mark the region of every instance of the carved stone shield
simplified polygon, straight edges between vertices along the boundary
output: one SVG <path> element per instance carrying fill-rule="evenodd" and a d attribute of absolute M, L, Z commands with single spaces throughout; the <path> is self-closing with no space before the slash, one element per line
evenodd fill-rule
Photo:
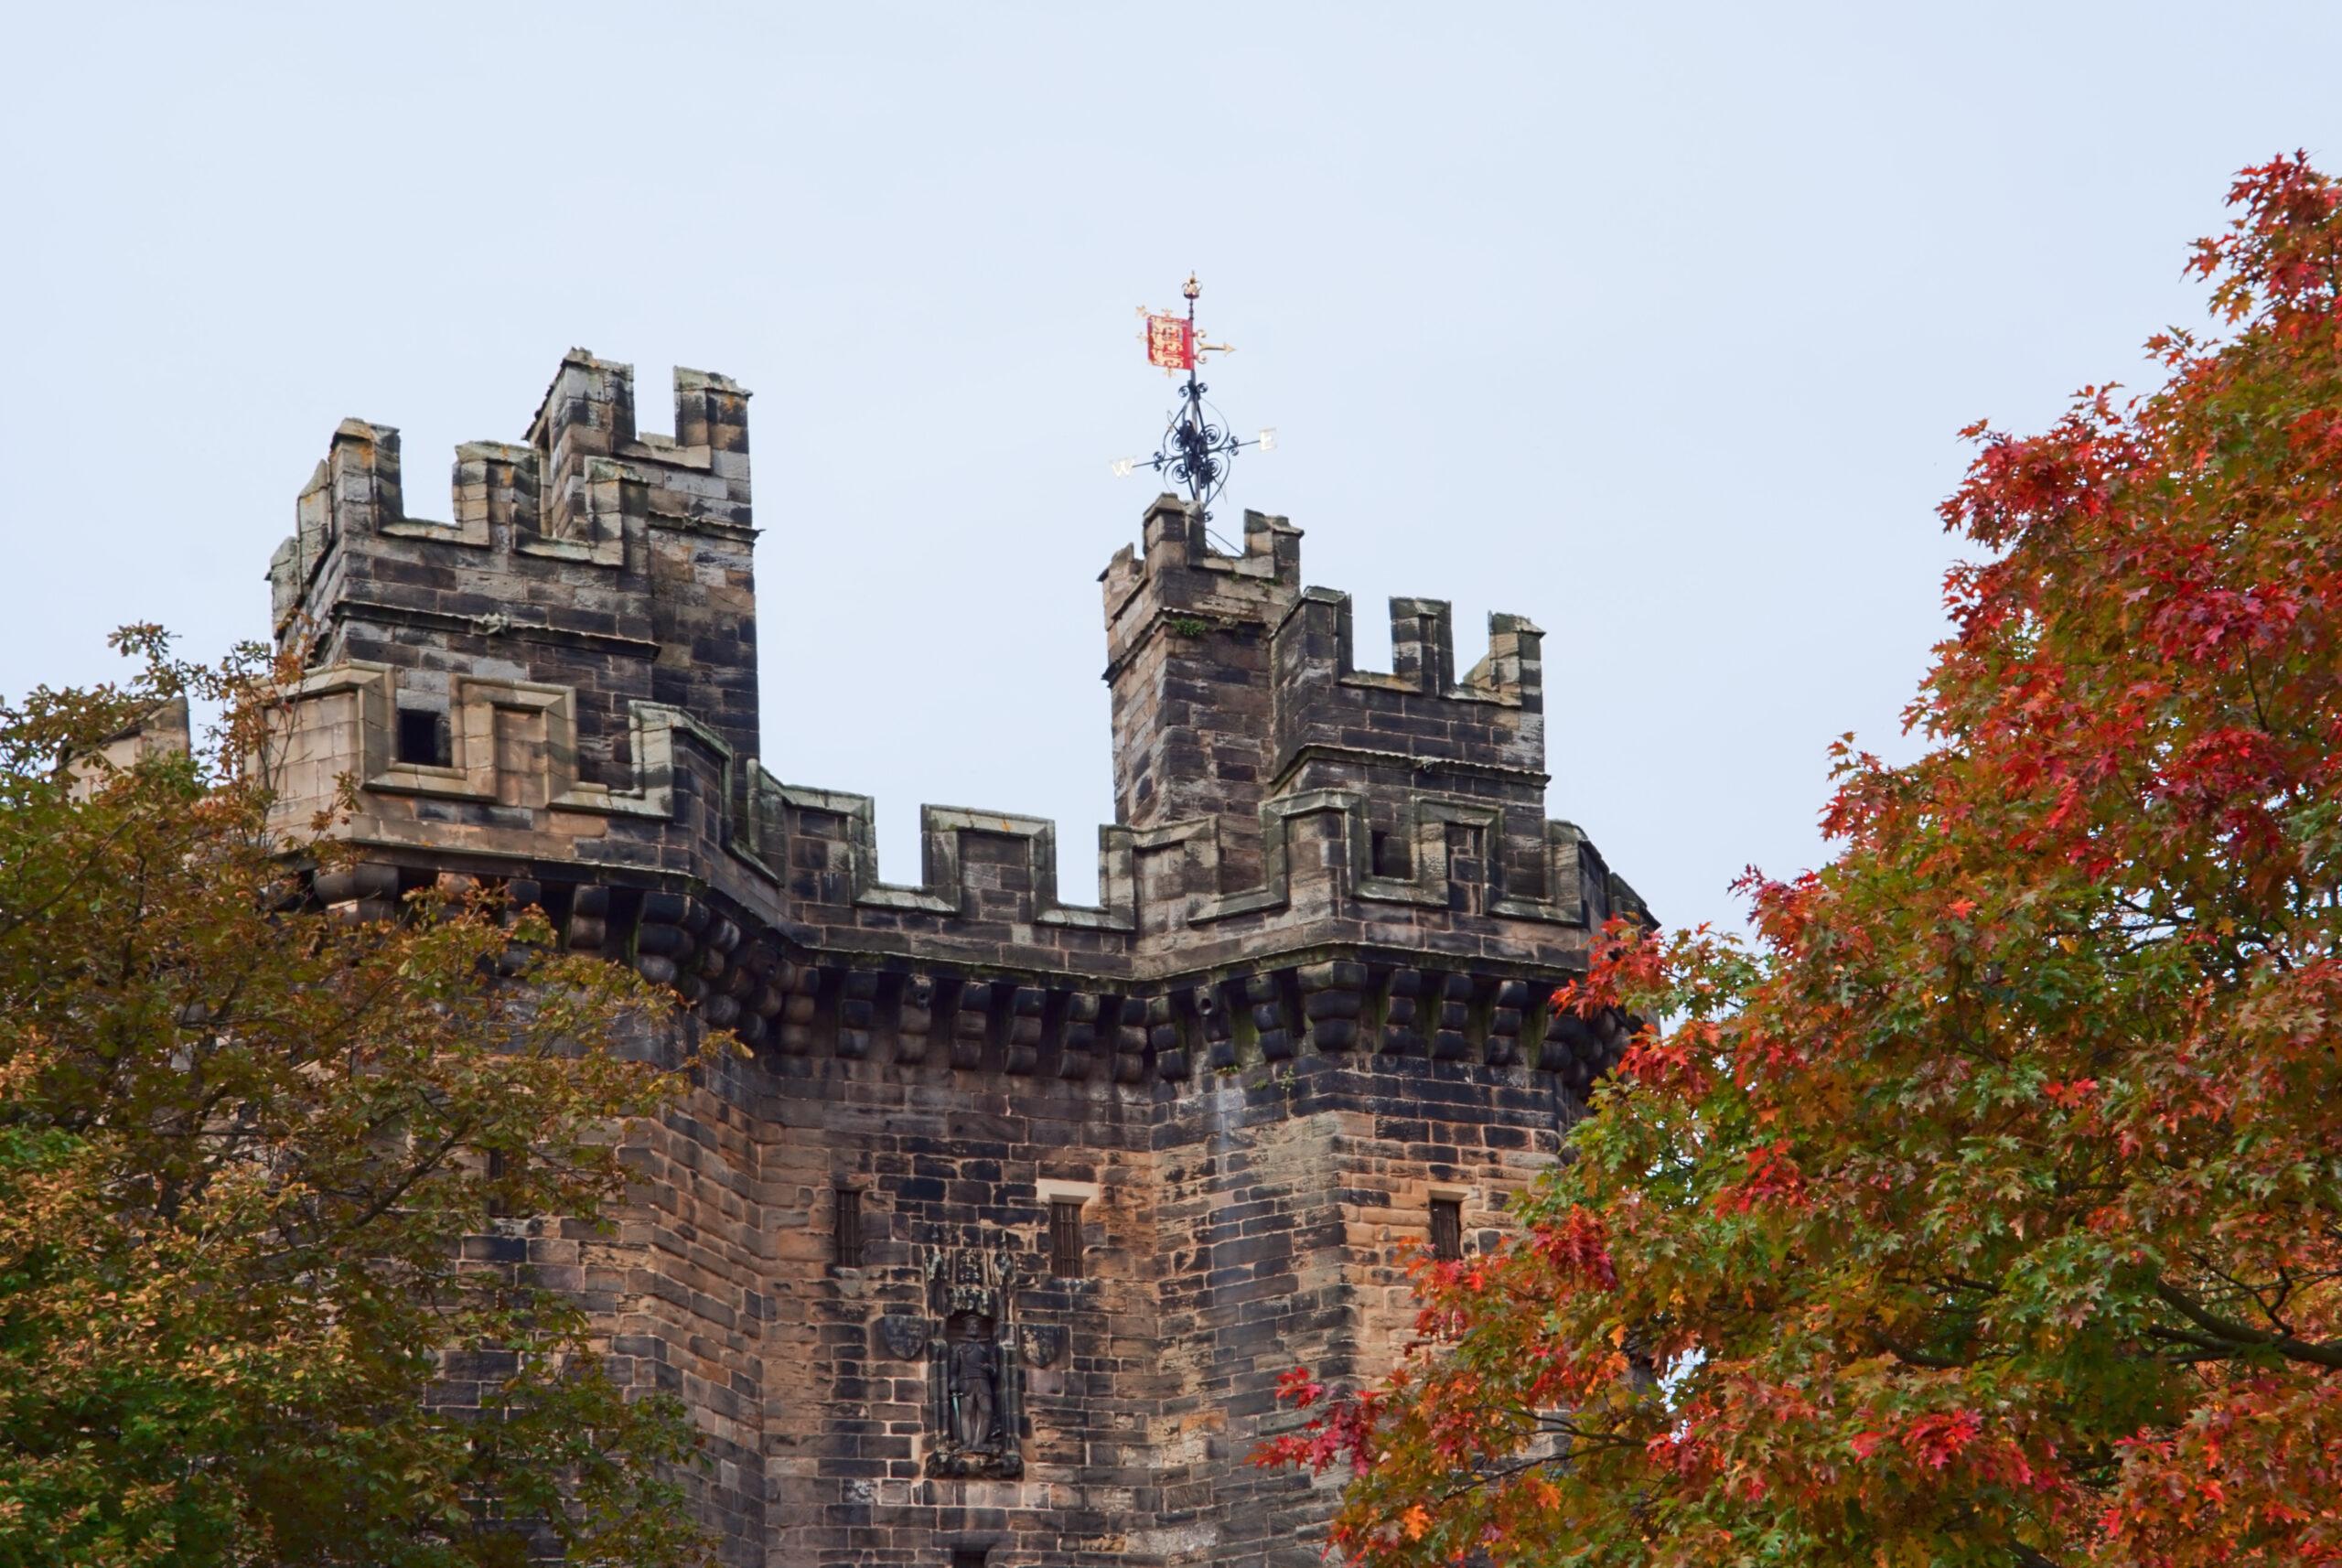
<path fill-rule="evenodd" d="M 877 1325 L 880 1342 L 888 1354 L 897 1359 L 909 1359 L 924 1355 L 929 1337 L 927 1325 L 921 1319 L 904 1314 L 888 1314 L 880 1317 Z"/>
<path fill-rule="evenodd" d="M 1028 1325 L 1023 1327 L 1024 1354 L 1029 1365 L 1043 1369 L 1052 1366 L 1063 1353 L 1066 1346 L 1067 1331 L 1061 1326 Z"/>

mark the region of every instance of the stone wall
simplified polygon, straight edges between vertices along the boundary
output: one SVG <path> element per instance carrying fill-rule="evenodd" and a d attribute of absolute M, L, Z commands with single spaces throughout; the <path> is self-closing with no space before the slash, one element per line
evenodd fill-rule
<path fill-rule="evenodd" d="M 1583 1108 L 1552 1075 L 1370 1053 L 1226 1069 L 1190 1085 L 1123 1086 L 859 1062 L 756 1060 L 728 1067 L 661 1124 L 638 1129 L 628 1153 L 639 1197 L 613 1237 L 548 1220 L 515 1220 L 470 1244 L 476 1254 L 584 1295 L 621 1381 L 682 1396 L 706 1437 L 710 1467 L 694 1498 L 730 1563 L 926 1564 L 979 1547 L 992 1564 L 1310 1564 L 1325 1486 L 1244 1463 L 1254 1444 L 1291 1424 L 1272 1396 L 1277 1375 L 1300 1363 L 1334 1380 L 1374 1374 L 1410 1337 L 1414 1310 L 1403 1264 L 1424 1242 L 1434 1197 L 1463 1205 L 1466 1250 L 1481 1247 Z M 968 1258 L 1005 1262 L 1001 1338 L 1016 1384 L 1015 1474 L 935 1474 L 935 1273 Z M 1050 1201 L 1081 1203 L 1080 1275 L 1053 1273 Z M 839 1193 L 857 1195 L 863 1244 L 858 1262 L 837 1261 Z M 457 1383 L 498 1372 L 475 1356 L 452 1366 Z"/>
<path fill-rule="evenodd" d="M 751 1047 L 629 1144 L 637 1197 L 615 1237 L 518 1219 L 475 1241 L 483 1263 L 529 1269 L 584 1294 L 623 1379 L 682 1395 L 708 1441 L 694 1502 L 734 1564 L 1298 1564 L 1316 1562 L 1327 1485 L 1248 1466 L 1252 1444 L 1293 1418 L 1273 1404 L 1276 1376 L 1297 1363 L 1341 1380 L 1384 1368 L 1412 1334 L 1404 1258 L 1426 1239 L 1434 1200 L 1460 1204 L 1466 1248 L 1497 1232 L 1623 1042 L 1622 1026 L 1552 1006 L 1608 916 L 1648 917 L 1576 827 L 1544 817 L 1544 634 L 1520 617 L 1492 617 L 1487 656 L 1458 677 L 1445 605 L 1394 600 L 1393 671 L 1355 669 L 1348 597 L 1302 584 L 1298 529 L 1247 513 L 1241 554 L 1216 553 L 1197 516 L 1166 495 L 1103 573 L 1118 820 L 1100 829 L 1101 903 L 1062 901 L 1052 823 L 1002 812 L 926 806 L 917 879 L 880 876 L 866 798 L 781 782 L 760 760 L 745 391 L 723 377 L 679 371 L 672 441 L 635 432 L 631 371 L 574 351 L 521 443 L 459 449 L 450 523 L 407 517 L 395 431 L 354 420 L 338 428 L 271 568 L 277 637 L 310 660 L 269 748 L 288 830 L 353 783 L 356 864 L 310 880 L 318 905 L 388 918 L 403 891 L 445 878 L 493 883 L 546 911 L 567 947 L 632 965 Z"/>

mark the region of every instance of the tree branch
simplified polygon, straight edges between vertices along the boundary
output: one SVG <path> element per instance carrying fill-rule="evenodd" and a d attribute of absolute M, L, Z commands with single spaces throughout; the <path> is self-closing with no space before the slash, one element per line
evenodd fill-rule
<path fill-rule="evenodd" d="M 2215 1339 L 2230 1345 L 2269 1348 L 2287 1359 L 2342 1370 L 2342 1342 L 2308 1342 L 2288 1335 L 2268 1333 L 2216 1315 L 2196 1300 L 2158 1277 L 2153 1287 L 2157 1297 Z"/>
<path fill-rule="evenodd" d="M 1876 1345 L 1907 1364 L 1933 1369 L 1959 1369 L 1969 1365 L 1969 1361 L 1932 1354 L 1907 1345 L 1873 1326 L 1864 1330 Z"/>

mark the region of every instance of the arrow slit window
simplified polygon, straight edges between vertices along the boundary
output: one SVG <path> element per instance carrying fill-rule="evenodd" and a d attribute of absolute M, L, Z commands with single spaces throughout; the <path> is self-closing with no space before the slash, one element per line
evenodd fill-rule
<path fill-rule="evenodd" d="M 1056 1198 L 1049 1203 L 1049 1224 L 1051 1273 L 1060 1278 L 1080 1278 L 1083 1276 L 1082 1214 L 1083 1205 L 1080 1199 Z"/>
<path fill-rule="evenodd" d="M 834 1263 L 840 1267 L 859 1268 L 863 1262 L 862 1194 L 857 1189 L 839 1188 L 835 1193 L 833 1236 Z"/>

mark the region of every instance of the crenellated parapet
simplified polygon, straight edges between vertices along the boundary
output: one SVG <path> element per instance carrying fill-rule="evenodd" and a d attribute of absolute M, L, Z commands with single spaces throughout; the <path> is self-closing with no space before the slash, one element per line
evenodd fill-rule
<path fill-rule="evenodd" d="M 341 832 L 361 846 L 368 890 L 321 889 L 321 899 L 367 908 L 443 875 L 502 881 L 545 901 L 574 943 L 636 964 L 750 1036 L 796 1055 L 945 1062 L 1141 1083 L 1301 1053 L 1391 1053 L 1557 1070 L 1599 1051 L 1555 1047 L 1543 1010 L 1610 915 L 1642 909 L 1576 827 L 1544 817 L 1543 635 L 1522 617 L 1492 616 L 1487 654 L 1459 676 L 1446 604 L 1394 599 L 1391 671 L 1357 668 L 1348 596 L 1301 583 L 1300 532 L 1280 518 L 1247 513 L 1241 549 L 1223 553 L 1189 508 L 1165 495 L 1103 575 L 1119 820 L 1098 830 L 1099 902 L 1062 897 L 1056 826 L 1019 813 L 926 805 L 915 877 L 881 872 L 868 798 L 783 782 L 762 759 L 756 706 L 753 552 L 744 392 L 725 377 L 678 371 L 673 438 L 636 431 L 631 370 L 577 351 L 565 358 L 521 444 L 468 443 L 457 453 L 451 522 L 407 515 L 396 431 L 353 419 L 338 428 L 271 569 L 279 639 L 309 653 L 312 673 L 287 694 L 273 757 L 285 821 L 302 823 L 356 787 Z"/>
<path fill-rule="evenodd" d="M 1395 811 L 1415 849 L 1407 875 L 1373 870 L 1375 802 L 1363 789 L 1327 789 L 1276 796 L 1260 809 L 1262 873 L 1251 887 L 1223 892 L 1216 821 L 1099 831 L 1101 903 L 1067 903 L 1058 892 L 1055 825 L 1043 819 L 958 807 L 922 807 L 922 868 L 917 882 L 888 882 L 880 875 L 868 797 L 784 784 L 681 708 L 639 702 L 628 711 L 629 774 L 616 785 L 583 776 L 575 689 L 541 682 L 459 675 L 450 682 L 448 749 L 441 760 L 414 761 L 399 754 L 397 732 L 408 675 L 392 665 L 352 660 L 315 672 L 285 693 L 270 763 L 281 821 L 295 825 L 333 810 L 347 781 L 355 802 L 337 833 L 400 860 L 489 876 L 564 865 L 661 886 L 705 886 L 803 942 L 899 960 L 931 953 L 1036 968 L 1099 968 L 1133 977 L 1166 973 L 1224 955 L 1338 941 L 1424 942 L 1569 968 L 1581 957 L 1590 926 L 1638 906 L 1574 826 L 1547 823 L 1540 883 L 1561 896 L 1531 897 L 1496 880 L 1494 863 L 1447 853 L 1454 828 L 1492 824 L 1491 809 L 1430 795 L 1402 797 Z"/>
<path fill-rule="evenodd" d="M 445 761 L 456 678 L 475 673 L 572 687 L 581 768 L 589 779 L 615 780 L 626 771 L 633 702 L 678 706 L 750 756 L 757 746 L 752 513 L 745 391 L 725 377 L 680 369 L 674 376 L 675 436 L 645 435 L 636 430 L 631 369 L 576 350 L 565 357 L 522 443 L 469 442 L 457 449 L 452 474 L 452 521 L 409 515 L 397 430 L 355 419 L 342 422 L 298 501 L 296 532 L 279 547 L 269 566 L 275 636 L 317 668 L 356 660 L 400 668 L 407 719 L 397 742 L 411 761 Z"/>
<path fill-rule="evenodd" d="M 1351 596 L 1331 589 L 1305 588 L 1274 628 L 1273 641 L 1275 738 L 1273 783 L 1294 778 L 1314 761 L 1341 757 L 1360 768 L 1499 778 L 1542 789 L 1545 780 L 1542 630 L 1523 617 L 1498 613 L 1489 618 L 1488 652 L 1459 680 L 1456 673 L 1451 607 L 1443 601 L 1409 597 L 1390 600 L 1391 671 L 1359 671 L 1354 663 Z"/>

